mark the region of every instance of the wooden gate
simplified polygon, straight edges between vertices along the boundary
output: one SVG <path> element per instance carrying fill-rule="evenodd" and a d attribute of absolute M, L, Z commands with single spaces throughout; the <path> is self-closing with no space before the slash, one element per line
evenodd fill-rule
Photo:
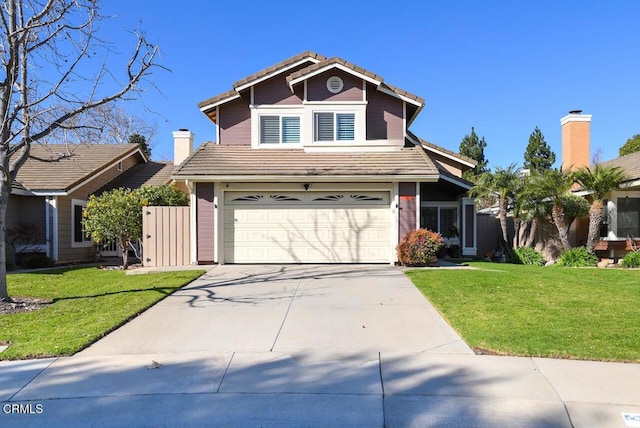
<path fill-rule="evenodd" d="M 190 264 L 190 220 L 189 207 L 174 207 L 159 206 L 155 207 L 143 207 L 143 265 L 149 267 L 172 266 L 182 266 Z"/>

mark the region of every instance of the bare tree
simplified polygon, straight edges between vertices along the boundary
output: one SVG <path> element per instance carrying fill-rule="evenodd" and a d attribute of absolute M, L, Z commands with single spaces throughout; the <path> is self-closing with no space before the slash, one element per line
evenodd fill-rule
<path fill-rule="evenodd" d="M 31 145 L 40 141 L 59 138 L 61 134 L 91 126 L 91 120 L 79 120 L 90 117 L 103 106 L 114 101 L 133 97 L 141 89 L 141 83 L 157 65 L 158 47 L 148 42 L 142 34 L 136 34 L 137 40 L 120 76 L 117 72 L 107 66 L 107 60 L 113 53 L 108 44 L 98 38 L 98 24 L 104 18 L 100 14 L 100 0 L 3 0 L 0 6 L 0 58 L 4 76 L 0 76 L 0 300 L 10 300 L 6 283 L 5 236 L 6 215 L 12 184 L 18 172 L 29 156 Z"/>

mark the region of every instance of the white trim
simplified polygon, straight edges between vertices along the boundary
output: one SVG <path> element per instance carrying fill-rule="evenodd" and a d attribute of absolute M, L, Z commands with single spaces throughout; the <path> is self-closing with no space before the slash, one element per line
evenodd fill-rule
<path fill-rule="evenodd" d="M 367 102 L 367 83 L 364 79 L 363 82 L 363 87 L 362 89 L 363 97 L 362 101 L 365 102 Z"/>
<path fill-rule="evenodd" d="M 354 140 L 337 141 L 338 144 L 345 146 L 358 144 L 363 145 L 367 144 L 366 137 L 366 102 L 309 102 L 303 104 L 304 110 L 304 125 L 300 125 L 305 131 L 305 138 L 301 138 L 306 151 L 308 147 L 314 147 L 331 146 L 331 143 L 336 143 L 336 141 L 329 142 L 325 141 L 314 141 L 314 129 L 315 113 L 320 113 L 324 112 L 331 113 L 354 113 Z"/>
<path fill-rule="evenodd" d="M 33 195 L 36 196 L 67 196 L 69 192 L 60 190 L 58 191 L 33 191 Z"/>
<path fill-rule="evenodd" d="M 214 233 L 214 262 L 218 262 L 219 258 L 219 252 L 218 241 L 217 236 L 219 228 L 219 218 L 218 201 L 219 187 L 218 183 L 213 183 L 214 189 L 214 195 L 213 199 L 214 209 L 214 220 L 213 218 L 214 223 L 213 227 Z"/>
<path fill-rule="evenodd" d="M 75 239 L 75 206 L 81 206 L 86 208 L 87 204 L 87 200 L 75 199 L 71 199 L 71 229 L 70 227 L 71 248 L 84 248 L 91 247 L 94 243 L 90 240 L 84 240 L 81 242 L 76 242 Z"/>
<path fill-rule="evenodd" d="M 303 146 L 306 153 L 323 152 L 339 153 L 350 152 L 364 152 L 368 153 L 379 152 L 387 152 L 400 151 L 404 146 L 404 141 L 400 139 L 396 140 L 377 140 L 355 141 L 351 140 L 325 141 L 313 142 L 315 143 Z"/>
<path fill-rule="evenodd" d="M 590 122 L 592 117 L 592 115 L 582 114 L 568 114 L 560 119 L 560 122 L 562 126 L 568 123 L 573 122 Z"/>
<path fill-rule="evenodd" d="M 423 107 L 425 105 L 424 104 L 409 97 L 407 97 L 398 93 L 393 91 L 393 90 L 383 87 L 379 85 L 376 89 L 381 92 L 399 99 L 403 101 L 408 102 L 419 107 Z M 418 111 L 417 113 L 416 111 L 416 117 L 417 115 Z"/>
<path fill-rule="evenodd" d="M 302 183 L 309 183 L 311 186 L 309 191 L 321 192 L 342 191 L 348 190 L 349 191 L 384 191 L 388 192 L 392 191 L 392 186 L 390 182 L 382 183 L 351 183 L 347 186 L 342 182 L 337 182 L 321 183 L 314 181 L 306 181 L 302 180 L 295 183 L 264 183 L 260 182 L 246 183 L 239 183 L 235 182 L 225 183 L 215 183 L 229 193 L 229 191 L 236 192 L 240 191 L 245 192 L 266 192 L 275 190 L 285 192 L 294 192 L 303 190 Z"/>
<path fill-rule="evenodd" d="M 391 221 L 391 225 L 390 265 L 395 265 L 397 258 L 396 248 L 400 238 L 399 235 L 400 220 L 399 219 L 399 184 L 397 181 L 392 184 L 392 188 L 390 197 Z"/>
<path fill-rule="evenodd" d="M 46 254 L 47 257 L 51 257 L 51 242 L 50 235 L 51 231 L 50 218 L 50 211 L 49 198 L 44 198 L 45 208 L 45 232 Z"/>
<path fill-rule="evenodd" d="M 250 106 L 251 118 L 251 149 L 283 149 L 302 148 L 305 134 L 305 129 L 304 110 L 300 105 L 284 106 L 277 105 L 271 106 Z M 300 118 L 300 142 L 296 143 L 260 144 L 260 115 L 286 116 L 291 117 L 295 116 Z"/>
<path fill-rule="evenodd" d="M 200 111 L 201 111 L 205 113 L 210 110 L 220 105 L 236 99 L 240 98 L 240 94 L 233 94 L 226 98 L 217 101 L 206 105 L 202 107 L 200 107 Z"/>
<path fill-rule="evenodd" d="M 194 182 L 228 182 L 308 182 L 383 182 L 387 181 L 392 182 L 396 180 L 409 181 L 437 182 L 440 176 L 436 175 L 409 175 L 405 176 L 391 175 L 356 175 L 312 176 L 272 175 L 257 175 L 253 176 L 249 175 L 244 176 L 232 175 L 204 175 L 182 176 L 172 176 L 171 179 L 182 180 L 190 180 Z"/>
<path fill-rule="evenodd" d="M 432 147 L 423 144 L 419 141 L 415 139 L 408 135 L 407 134 L 407 138 L 416 145 L 423 147 L 424 149 L 440 155 L 455 161 L 456 162 L 467 166 L 474 167 L 473 163 L 469 162 L 450 154 Z"/>
<path fill-rule="evenodd" d="M 277 69 L 272 72 L 251 81 L 242 85 L 234 86 L 234 89 L 239 92 L 247 88 L 255 85 L 270 78 L 278 75 L 307 62 L 313 62 L 315 65 L 321 61 L 317 59 L 312 57 L 305 57 L 287 66 Z"/>
<path fill-rule="evenodd" d="M 404 100 L 402 103 L 402 107 L 403 133 L 403 138 L 407 139 L 407 129 L 406 110 L 406 103 Z"/>
<path fill-rule="evenodd" d="M 368 101 L 307 101 L 302 103 L 305 106 L 319 106 L 323 108 L 329 108 L 333 106 L 353 106 L 353 108 L 361 108 L 358 106 L 366 106 L 368 103 Z M 296 106 L 298 105 L 293 105 Z"/>
<path fill-rule="evenodd" d="M 451 183 L 458 185 L 458 186 L 466 189 L 469 190 L 474 186 L 461 181 L 453 177 L 448 176 L 444 174 L 440 176 L 440 178 Z"/>
<path fill-rule="evenodd" d="M 53 196 L 49 198 L 50 209 L 52 212 L 52 223 L 51 228 L 52 234 L 51 238 L 53 242 L 52 243 L 52 253 L 51 257 L 54 261 L 58 261 L 59 256 L 58 251 L 58 214 L 57 210 L 58 198 L 57 196 Z"/>
<path fill-rule="evenodd" d="M 326 71 L 336 68 L 354 76 L 358 77 L 371 83 L 377 85 L 381 85 L 382 81 L 370 77 L 362 73 L 360 73 L 342 65 L 337 63 L 332 63 L 311 72 L 303 74 L 295 79 L 290 80 L 289 87 L 293 93 L 293 86 L 303 81 L 323 73 Z"/>
<path fill-rule="evenodd" d="M 123 166 L 123 165 L 122 161 L 118 161 L 116 165 L 116 169 L 118 172 L 122 172 Z"/>
<path fill-rule="evenodd" d="M 216 107 L 216 113 L 217 123 L 215 124 L 216 128 L 216 144 L 220 144 L 220 111 L 218 107 Z"/>
<path fill-rule="evenodd" d="M 216 183 L 214 186 L 214 190 L 217 184 L 219 192 L 213 194 L 217 197 L 217 210 L 214 206 L 214 208 L 217 212 L 217 228 L 215 232 L 215 240 L 214 245 L 217 250 L 218 260 L 218 264 L 222 265 L 225 264 L 224 253 L 224 193 L 225 191 L 222 185 Z M 214 220 L 216 217 L 214 214 Z M 214 254 L 216 252 L 214 249 Z"/>

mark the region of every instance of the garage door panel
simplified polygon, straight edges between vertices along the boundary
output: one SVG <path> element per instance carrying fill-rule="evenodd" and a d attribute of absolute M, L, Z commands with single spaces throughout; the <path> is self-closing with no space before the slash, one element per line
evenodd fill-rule
<path fill-rule="evenodd" d="M 377 201 L 349 199 L 350 204 L 344 203 L 350 195 L 345 193 L 346 197 L 333 200 L 319 201 L 311 192 L 298 195 L 293 192 L 286 201 L 268 197 L 268 194 L 252 195 L 250 201 L 246 196 L 240 197 L 225 195 L 229 202 L 224 210 L 224 260 L 231 263 L 334 262 L 388 262 L 390 249 L 390 211 L 387 198 L 379 197 L 380 192 L 376 193 Z"/>

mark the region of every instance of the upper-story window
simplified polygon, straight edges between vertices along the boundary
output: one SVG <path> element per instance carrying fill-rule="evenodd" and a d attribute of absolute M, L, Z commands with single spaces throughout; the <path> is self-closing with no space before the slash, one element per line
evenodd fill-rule
<path fill-rule="evenodd" d="M 260 115 L 260 144 L 300 143 L 300 116 L 275 115 Z"/>
<path fill-rule="evenodd" d="M 355 138 L 355 113 L 347 112 L 314 112 L 314 141 L 353 141 Z"/>

